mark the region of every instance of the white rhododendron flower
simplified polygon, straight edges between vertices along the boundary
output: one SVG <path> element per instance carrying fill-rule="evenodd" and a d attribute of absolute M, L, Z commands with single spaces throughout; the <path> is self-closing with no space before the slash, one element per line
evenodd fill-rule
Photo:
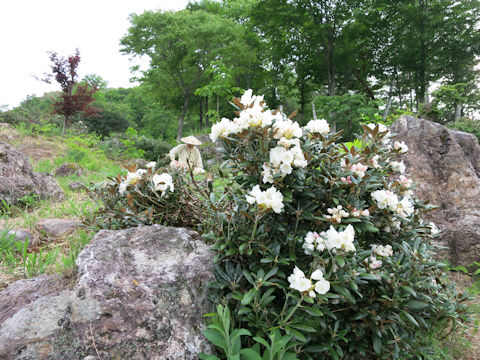
<path fill-rule="evenodd" d="M 339 205 L 335 208 L 328 208 L 327 211 L 329 215 L 324 215 L 325 218 L 333 222 L 337 223 L 341 223 L 342 218 L 344 218 L 349 217 L 349 213 L 344 210 L 343 209 L 341 205 Z"/>
<path fill-rule="evenodd" d="M 305 251 L 305 254 L 310 255 L 316 250 L 320 252 L 324 251 L 326 247 L 324 238 L 316 232 L 311 232 L 311 231 L 306 234 L 302 247 Z M 324 233 L 321 235 L 325 235 Z"/>
<path fill-rule="evenodd" d="M 400 175 L 399 177 L 399 181 L 403 189 L 404 188 L 409 188 L 413 185 L 413 181 L 405 176 L 404 175 Z"/>
<path fill-rule="evenodd" d="M 376 269 L 382 266 L 383 263 L 382 260 L 377 259 L 374 255 L 371 255 L 370 257 L 365 260 L 365 261 L 368 265 L 370 269 Z"/>
<path fill-rule="evenodd" d="M 249 106 L 253 103 L 256 105 L 260 105 L 260 104 L 263 100 L 264 96 L 253 95 L 253 90 L 251 89 L 249 89 L 245 91 L 245 93 L 241 96 L 240 101 L 241 104 L 245 106 Z"/>
<path fill-rule="evenodd" d="M 359 163 L 351 165 L 350 170 L 352 172 L 360 178 L 363 178 L 368 168 L 368 166 Z"/>
<path fill-rule="evenodd" d="M 270 150 L 270 163 L 273 169 L 279 169 L 283 177 L 292 172 L 292 165 L 298 167 L 304 167 L 308 164 L 304 157 L 303 153 L 299 145 L 292 148 L 288 149 L 282 146 L 278 146 Z"/>
<path fill-rule="evenodd" d="M 276 143 L 280 146 L 283 146 L 284 148 L 288 149 L 291 147 L 296 147 L 296 146 L 300 147 L 300 140 L 299 138 L 295 138 L 287 139 L 284 137 L 283 137 Z"/>
<path fill-rule="evenodd" d="M 263 166 L 262 177 L 263 175 L 263 183 L 273 183 L 273 175 L 272 170 L 268 164 L 264 163 Z"/>
<path fill-rule="evenodd" d="M 251 204 L 257 203 L 260 208 L 270 208 L 276 213 L 280 213 L 284 206 L 283 201 L 283 197 L 282 193 L 273 186 L 265 191 L 260 190 L 259 185 L 255 185 L 250 192 L 246 197 L 247 202 Z"/>
<path fill-rule="evenodd" d="M 394 150 L 401 154 L 407 153 L 408 151 L 408 146 L 403 141 L 401 142 L 395 141 L 394 144 Z"/>
<path fill-rule="evenodd" d="M 329 291 L 330 287 L 330 282 L 324 279 L 323 272 L 319 269 L 316 270 L 311 274 L 310 279 L 305 277 L 305 275 L 296 265 L 293 272 L 287 279 L 289 282 L 291 288 L 298 291 L 303 293 L 307 292 L 309 297 L 315 298 L 316 296 L 315 291 L 319 294 L 325 294 Z M 314 284 L 312 283 L 312 279 L 317 282 Z"/>
<path fill-rule="evenodd" d="M 414 206 L 409 197 L 404 197 L 397 205 L 397 207 L 396 212 L 400 215 L 404 217 L 407 217 L 413 214 L 414 210 Z"/>
<path fill-rule="evenodd" d="M 147 163 L 146 166 L 148 168 L 155 168 L 156 164 L 156 162 L 154 161 Z"/>
<path fill-rule="evenodd" d="M 286 120 L 281 119 L 277 119 L 273 125 L 274 133 L 273 138 L 278 139 L 284 138 L 287 139 L 298 138 L 302 136 L 303 132 L 301 128 L 298 123 L 287 118 Z"/>
<path fill-rule="evenodd" d="M 384 145 L 388 144 L 392 135 L 388 128 L 384 125 L 379 123 L 371 123 L 366 125 L 372 130 L 374 130 L 377 125 L 379 128 L 379 133 L 385 133 L 382 142 Z"/>
<path fill-rule="evenodd" d="M 314 288 L 317 293 L 323 295 L 321 294 L 326 294 L 330 289 L 330 282 L 325 279 L 319 279 L 321 280 L 317 281 Z"/>
<path fill-rule="evenodd" d="M 157 191 L 161 191 L 163 195 L 168 188 L 170 192 L 174 192 L 174 187 L 173 180 L 170 174 L 166 173 L 161 173 L 163 174 L 156 174 L 152 177 L 152 181 L 154 186 L 154 190 Z"/>
<path fill-rule="evenodd" d="M 371 194 L 372 198 L 375 200 L 379 209 L 383 209 L 388 208 L 393 211 L 396 211 L 398 203 L 398 199 L 397 195 L 393 192 L 388 190 L 378 190 L 372 193 Z"/>
<path fill-rule="evenodd" d="M 220 137 L 225 137 L 233 133 L 237 133 L 239 129 L 237 125 L 233 122 L 226 118 L 222 118 L 221 121 L 213 125 L 211 128 L 210 139 L 214 142 Z"/>
<path fill-rule="evenodd" d="M 372 250 L 375 254 L 379 256 L 388 257 L 393 256 L 393 250 L 391 246 L 392 245 L 384 245 L 386 246 L 380 245 L 371 245 Z"/>
<path fill-rule="evenodd" d="M 368 216 L 370 215 L 370 213 L 368 209 L 362 210 L 364 211 L 354 208 L 351 213 L 353 217 Z"/>
<path fill-rule="evenodd" d="M 376 155 L 371 158 L 373 159 L 370 159 L 370 161 L 372 164 L 372 165 L 375 169 L 379 169 L 381 167 L 378 162 L 380 158 L 380 156 L 378 155 Z"/>
<path fill-rule="evenodd" d="M 439 229 L 434 222 L 431 222 L 427 225 L 430 229 L 431 235 L 434 236 L 440 233 L 440 230 Z"/>
<path fill-rule="evenodd" d="M 146 173 L 148 171 L 144 169 L 139 169 L 134 172 L 128 172 L 125 179 L 120 183 L 119 188 L 118 190 L 120 194 L 123 194 L 126 190 L 129 184 L 130 185 L 136 185 L 142 178 Z"/>
<path fill-rule="evenodd" d="M 348 252 L 357 250 L 356 249 L 353 243 L 354 239 L 354 235 L 355 235 L 353 226 L 350 223 L 344 231 L 339 232 L 332 226 L 330 226 L 330 229 L 326 231 L 326 236 L 327 238 L 325 242 L 326 248 L 329 250 L 337 249 L 339 250 L 343 250 Z"/>
<path fill-rule="evenodd" d="M 403 161 L 390 161 L 389 164 L 393 169 L 403 174 L 405 172 L 406 168 L 406 167 Z"/>
<path fill-rule="evenodd" d="M 320 119 L 316 120 L 310 120 L 304 128 L 307 131 L 311 133 L 319 133 L 324 135 L 329 133 L 330 131 L 330 127 L 328 123 L 325 119 Z"/>

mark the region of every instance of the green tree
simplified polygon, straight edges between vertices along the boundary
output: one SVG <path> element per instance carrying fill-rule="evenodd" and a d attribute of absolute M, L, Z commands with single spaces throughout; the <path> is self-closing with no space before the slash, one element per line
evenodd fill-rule
<path fill-rule="evenodd" d="M 185 116 L 187 112 L 192 94 L 201 82 L 209 63 L 215 59 L 235 56 L 235 47 L 241 39 L 241 29 L 231 20 L 203 11 L 191 11 L 184 10 L 176 12 L 156 12 L 148 11 L 140 15 L 131 15 L 130 20 L 132 24 L 126 36 L 121 39 L 122 53 L 137 56 L 147 56 L 150 61 L 150 68 L 143 72 L 141 80 L 147 79 L 152 83 L 170 90 L 175 89 L 184 101 L 178 119 L 178 125 L 177 140 L 182 137 Z"/>

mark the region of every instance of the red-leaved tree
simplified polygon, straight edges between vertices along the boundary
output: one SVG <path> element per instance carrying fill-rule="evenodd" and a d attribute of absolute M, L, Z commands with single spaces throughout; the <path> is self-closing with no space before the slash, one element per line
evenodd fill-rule
<path fill-rule="evenodd" d="M 90 104 L 95 100 L 93 96 L 98 89 L 95 84 L 81 83 L 77 83 L 77 68 L 80 61 L 80 56 L 79 51 L 77 48 L 75 54 L 66 58 L 58 56 L 56 52 L 49 52 L 51 63 L 52 74 L 45 74 L 46 78 L 41 80 L 50 84 L 53 76 L 56 82 L 60 84 L 62 92 L 59 98 L 54 99 L 53 108 L 53 113 L 63 115 L 64 119 L 63 125 L 62 136 L 64 136 L 66 129 L 70 124 L 74 115 L 81 113 L 86 116 L 98 116 L 100 110 Z"/>

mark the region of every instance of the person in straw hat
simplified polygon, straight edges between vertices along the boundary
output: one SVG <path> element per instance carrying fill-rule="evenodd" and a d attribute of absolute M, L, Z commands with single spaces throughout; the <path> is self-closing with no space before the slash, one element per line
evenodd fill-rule
<path fill-rule="evenodd" d="M 201 143 L 198 139 L 193 136 L 189 136 L 181 138 L 181 140 L 184 144 L 179 145 L 170 150 L 169 154 L 171 161 L 170 166 L 178 168 L 188 169 L 189 164 L 192 169 L 194 174 L 203 173 L 204 171 L 200 152 L 195 146 L 201 145 Z"/>

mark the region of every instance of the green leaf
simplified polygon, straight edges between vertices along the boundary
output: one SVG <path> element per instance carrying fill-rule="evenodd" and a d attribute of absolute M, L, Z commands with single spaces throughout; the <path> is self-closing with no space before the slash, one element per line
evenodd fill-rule
<path fill-rule="evenodd" d="M 356 303 L 356 300 L 348 289 L 344 287 L 339 285 L 333 284 L 332 286 L 335 291 L 339 294 L 341 295 L 350 302 L 354 304 Z"/>
<path fill-rule="evenodd" d="M 308 332 L 316 333 L 314 332 L 318 331 L 313 327 L 309 325 L 303 324 L 290 324 L 291 327 L 294 328 Z"/>
<path fill-rule="evenodd" d="M 202 332 L 203 334 L 210 342 L 224 350 L 227 350 L 227 345 L 225 341 L 224 336 L 217 331 L 218 330 L 213 330 L 207 329 Z"/>
<path fill-rule="evenodd" d="M 256 352 L 252 349 L 248 348 L 249 349 L 241 349 L 239 355 L 240 353 L 240 359 L 243 360 L 262 360 L 261 356 Z"/>
<path fill-rule="evenodd" d="M 382 345 L 382 341 L 380 337 L 378 337 L 374 332 L 373 337 L 373 346 L 375 354 L 379 355 L 381 353 Z"/>
<path fill-rule="evenodd" d="M 247 305 L 252 301 L 255 296 L 257 292 L 257 290 L 253 288 L 254 289 L 251 289 L 244 295 L 242 301 L 241 299 L 241 304 L 243 305 Z"/>
<path fill-rule="evenodd" d="M 407 306 L 413 309 L 422 309 L 428 306 L 429 306 L 429 304 L 419 301 L 415 300 L 411 300 L 406 303 Z"/>

